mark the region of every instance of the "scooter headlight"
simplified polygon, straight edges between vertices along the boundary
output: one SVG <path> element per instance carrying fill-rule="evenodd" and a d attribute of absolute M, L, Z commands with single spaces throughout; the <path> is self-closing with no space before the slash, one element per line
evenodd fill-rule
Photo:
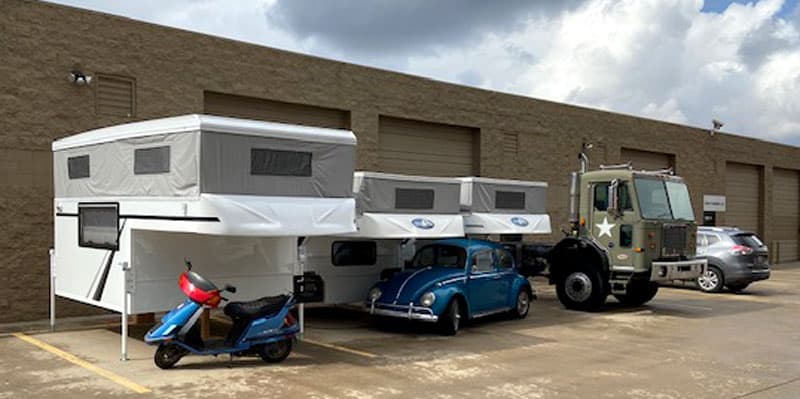
<path fill-rule="evenodd" d="M 382 294 L 381 290 L 377 287 L 373 287 L 369 292 L 368 296 L 371 301 L 375 301 L 380 298 Z"/>
<path fill-rule="evenodd" d="M 432 292 L 427 292 L 421 296 L 420 299 L 420 304 L 425 307 L 430 307 L 435 301 L 436 297 L 434 293 Z"/>

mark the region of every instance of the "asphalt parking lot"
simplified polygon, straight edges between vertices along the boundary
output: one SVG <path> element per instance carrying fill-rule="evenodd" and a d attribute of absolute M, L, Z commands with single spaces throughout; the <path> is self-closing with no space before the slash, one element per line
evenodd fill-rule
<path fill-rule="evenodd" d="M 300 341 L 291 357 L 280 365 L 267 365 L 259 359 L 184 358 L 174 370 L 163 371 L 152 365 L 153 348 L 136 339 L 130 340 L 130 361 L 119 362 L 119 335 L 109 328 L 18 335 L 4 334 L 0 339 L 0 398 L 33 397 L 77 398 L 119 396 L 142 397 L 235 397 L 386 398 L 399 397 L 458 398 L 468 397 L 541 398 L 800 398 L 800 264 L 774 271 L 773 279 L 753 285 L 742 294 L 704 294 L 687 288 L 666 288 L 647 306 L 633 309 L 619 307 L 612 298 L 604 312 L 589 314 L 563 310 L 550 287 L 538 283 L 539 296 L 528 318 L 522 321 L 499 319 L 473 324 L 452 338 L 404 324 L 378 329 L 364 315 L 343 310 L 315 309 L 308 311 L 306 341 Z M 135 328 L 132 335 L 143 333 Z"/>

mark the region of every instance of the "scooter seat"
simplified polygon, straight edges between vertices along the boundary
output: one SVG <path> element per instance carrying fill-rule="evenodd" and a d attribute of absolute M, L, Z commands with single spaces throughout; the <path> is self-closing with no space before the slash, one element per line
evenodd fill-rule
<path fill-rule="evenodd" d="M 229 302 L 224 308 L 224 313 L 233 319 L 243 319 L 250 320 L 262 317 L 273 315 L 279 312 L 289 300 L 289 295 L 273 296 L 265 297 L 251 301 L 241 302 L 243 301 Z"/>

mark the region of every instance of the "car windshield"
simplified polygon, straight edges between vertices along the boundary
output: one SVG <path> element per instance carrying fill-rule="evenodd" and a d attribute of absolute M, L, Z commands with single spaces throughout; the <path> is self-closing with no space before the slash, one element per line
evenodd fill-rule
<path fill-rule="evenodd" d="M 464 268 L 466 257 L 466 252 L 463 248 L 455 246 L 434 244 L 421 248 L 416 254 L 411 265 L 412 268 L 419 268 L 431 266 L 436 266 L 454 268 Z"/>
<path fill-rule="evenodd" d="M 646 178 L 636 178 L 635 185 L 642 217 L 646 219 L 651 219 L 670 220 L 674 219 L 689 220 L 694 220 L 694 215 L 688 190 L 685 184 L 681 182 L 669 181 L 663 181 L 658 179 Z"/>

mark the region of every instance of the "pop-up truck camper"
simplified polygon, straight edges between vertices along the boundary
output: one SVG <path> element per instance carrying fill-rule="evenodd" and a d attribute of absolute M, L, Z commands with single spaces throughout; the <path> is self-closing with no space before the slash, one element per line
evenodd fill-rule
<path fill-rule="evenodd" d="M 414 241 L 464 236 L 464 226 L 459 206 L 460 182 L 455 178 L 428 177 L 366 172 L 356 172 L 353 181 L 353 191 L 356 201 L 357 225 L 358 231 L 354 234 L 310 238 L 307 243 L 308 257 L 306 268 L 319 274 L 325 283 L 325 304 L 364 303 L 368 289 L 381 277 L 383 271 L 402 268 L 405 261 L 414 255 Z"/>
<path fill-rule="evenodd" d="M 355 205 L 352 191 L 356 141 L 351 131 L 298 126 L 201 115 L 189 115 L 114 126 L 68 137 L 53 142 L 55 198 L 55 246 L 50 258 L 55 295 L 119 312 L 123 315 L 165 311 L 184 300 L 176 284 L 186 259 L 191 260 L 196 271 L 210 279 L 238 286 L 238 292 L 229 299 L 252 299 L 293 290 L 295 276 L 303 275 L 302 255 L 298 257 L 299 237 L 341 235 L 355 232 Z"/>

